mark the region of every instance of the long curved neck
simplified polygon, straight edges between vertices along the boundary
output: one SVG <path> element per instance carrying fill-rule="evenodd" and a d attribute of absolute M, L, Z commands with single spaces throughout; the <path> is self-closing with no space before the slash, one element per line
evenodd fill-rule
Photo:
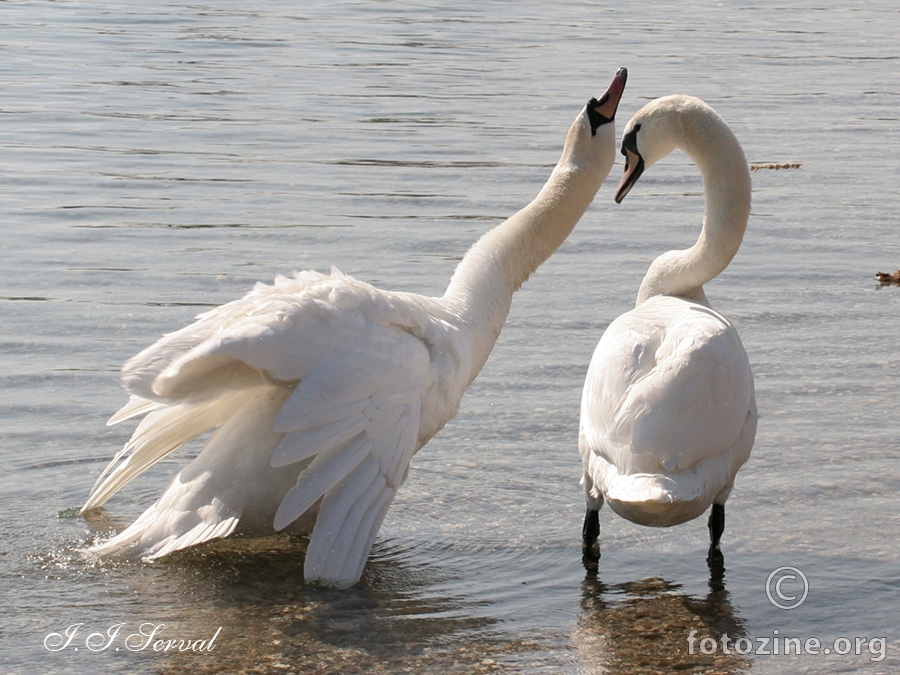
<path fill-rule="evenodd" d="M 674 295 L 704 300 L 702 285 L 715 277 L 726 268 L 740 247 L 750 213 L 751 185 L 749 166 L 739 143 L 722 119 L 713 113 L 685 125 L 684 132 L 676 142 L 676 146 L 688 153 L 697 165 L 703 177 L 706 209 L 703 225 L 698 241 L 689 249 L 670 251 L 654 260 L 643 280 L 638 294 L 637 305 L 655 295 Z"/>
<path fill-rule="evenodd" d="M 463 325 L 471 329 L 476 341 L 473 356 L 473 378 L 484 364 L 508 314 L 513 294 L 542 263 L 562 244 L 589 206 L 608 172 L 595 164 L 581 165 L 567 159 L 565 153 L 541 191 L 530 204 L 484 235 L 471 247 L 457 267 L 442 299 Z"/>

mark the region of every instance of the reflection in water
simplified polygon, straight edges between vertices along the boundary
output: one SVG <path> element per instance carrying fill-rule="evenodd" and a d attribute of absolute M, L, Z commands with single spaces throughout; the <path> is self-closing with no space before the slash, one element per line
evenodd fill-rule
<path fill-rule="evenodd" d="M 511 656 L 536 653 L 541 648 L 534 640 L 513 638 L 491 629 L 497 620 L 479 611 L 478 603 L 458 597 L 459 579 L 435 565 L 407 564 L 410 555 L 402 546 L 381 544 L 374 552 L 362 582 L 351 589 L 340 590 L 304 585 L 301 568 L 308 539 L 288 535 L 253 540 L 231 539 L 175 553 L 158 562 L 104 561 L 67 565 L 67 572 L 81 575 L 80 584 L 100 588 L 113 579 L 128 586 L 126 598 L 110 599 L 116 622 L 127 622 L 122 636 L 136 632 L 143 622 L 166 625 L 156 637 L 197 639 L 217 636 L 212 652 L 129 653 L 129 667 L 148 664 L 159 675 L 222 673 L 415 673 L 488 672 L 500 667 L 498 662 Z M 105 631 L 106 626 L 89 626 L 84 629 Z M 109 658 L 123 658 L 123 651 Z"/>
<path fill-rule="evenodd" d="M 703 599 L 679 592 L 680 585 L 660 578 L 648 578 L 644 580 L 608 585 L 589 573 L 582 585 L 581 609 L 573 639 L 582 673 L 589 675 L 604 673 L 626 673 L 639 674 L 684 672 L 727 674 L 747 672 L 751 664 L 749 658 L 734 653 L 726 654 L 721 646 L 721 635 L 727 635 L 732 641 L 747 635 L 744 621 L 736 615 L 724 582 L 724 565 L 710 564 L 709 591 Z M 712 638 L 720 644 L 713 654 L 704 654 L 698 645 L 705 638 Z M 697 639 L 691 653 L 687 639 L 693 630 Z M 708 642 L 706 651 L 712 651 Z"/>

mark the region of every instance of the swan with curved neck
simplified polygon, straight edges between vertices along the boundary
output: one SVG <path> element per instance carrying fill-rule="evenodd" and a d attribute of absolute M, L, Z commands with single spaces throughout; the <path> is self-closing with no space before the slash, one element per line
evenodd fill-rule
<path fill-rule="evenodd" d="M 305 579 L 344 587 L 358 581 L 386 511 L 406 475 L 412 456 L 456 414 L 462 395 L 485 363 L 507 316 L 513 293 L 571 232 L 606 177 L 615 159 L 614 117 L 628 76 L 622 68 L 600 99 L 590 99 L 570 127 L 560 159 L 543 189 L 529 205 L 483 236 L 462 259 L 443 298 L 383 291 L 333 270 L 329 276 L 310 271 L 276 279 L 272 286 L 259 284 L 243 298 L 200 315 L 195 323 L 164 337 L 123 365 L 122 380 L 132 398 L 109 423 L 143 415 L 132 437 L 98 479 L 81 512 L 99 507 L 131 480 L 177 448 L 208 430 L 215 430 L 199 455 L 176 475 L 159 500 L 121 533 L 88 549 L 92 554 L 151 558 L 226 536 L 264 536 L 279 530 L 311 534 L 303 568 Z"/>
<path fill-rule="evenodd" d="M 724 505 L 732 489 L 736 473 L 749 457 L 756 431 L 757 413 L 750 362 L 733 324 L 710 307 L 702 287 L 727 267 L 739 248 L 749 218 L 751 186 L 748 163 L 737 139 L 719 115 L 701 100 L 686 96 L 669 96 L 648 103 L 627 123 L 621 147 L 627 163 L 614 199 L 620 203 L 647 168 L 677 148 L 687 152 L 703 174 L 706 212 L 699 238 L 691 248 L 666 252 L 654 260 L 640 285 L 635 308 L 611 322 L 594 352 L 583 390 L 579 441 L 587 506 L 583 535 L 584 563 L 594 566 L 599 556 L 599 510 L 604 502 L 625 519 L 648 526 L 671 526 L 696 518 L 711 506 L 709 561 L 721 559 L 720 541 L 724 528 Z"/>

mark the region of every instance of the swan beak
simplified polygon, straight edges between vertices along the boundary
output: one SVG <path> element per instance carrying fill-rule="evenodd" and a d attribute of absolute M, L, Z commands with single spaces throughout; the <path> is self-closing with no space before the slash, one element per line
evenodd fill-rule
<path fill-rule="evenodd" d="M 601 115 L 610 120 L 614 119 L 619 104 L 624 91 L 627 79 L 627 68 L 621 67 L 617 72 L 607 90 L 601 98 L 602 104 L 597 110 Z"/>
<path fill-rule="evenodd" d="M 590 123 L 592 135 L 596 135 L 597 130 L 601 125 L 613 122 L 627 81 L 627 69 L 623 67 L 618 70 L 608 88 L 599 99 L 591 99 L 586 106 L 586 110 Z"/>
<path fill-rule="evenodd" d="M 644 161 L 640 154 L 624 146 L 621 152 L 625 155 L 626 163 L 622 178 L 616 190 L 614 199 L 617 204 L 621 203 L 624 198 L 636 183 L 642 174 L 645 168 Z"/>

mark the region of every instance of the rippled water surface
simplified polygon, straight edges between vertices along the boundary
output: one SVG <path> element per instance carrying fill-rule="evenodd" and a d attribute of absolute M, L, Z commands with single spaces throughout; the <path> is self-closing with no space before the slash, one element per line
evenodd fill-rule
<path fill-rule="evenodd" d="M 12 673 L 669 673 L 887 673 L 900 671 L 900 429 L 897 340 L 900 287 L 877 287 L 875 271 L 897 271 L 900 156 L 900 12 L 893 1 L 789 3 L 285 2 L 186 3 L 108 2 L 0 2 L 0 412 L 2 516 L 0 520 L 0 671 Z M 344 593 L 303 586 L 303 541 L 223 542 L 153 563 L 89 563 L 75 550 L 141 513 L 196 448 L 160 463 L 88 521 L 59 515 L 83 502 L 97 474 L 130 434 L 127 425 L 107 428 L 104 421 L 126 400 L 116 375 L 122 362 L 163 333 L 281 273 L 334 266 L 381 287 L 440 295 L 462 252 L 482 233 L 532 199 L 550 171 L 572 118 L 622 64 L 630 70 L 618 128 L 647 100 L 674 92 L 706 98 L 733 127 L 753 164 L 800 163 L 801 168 L 754 171 L 753 212 L 743 247 L 726 272 L 706 287 L 712 304 L 736 322 L 751 358 L 761 415 L 756 445 L 728 503 L 724 574 L 707 570 L 705 519 L 664 531 L 637 527 L 603 511 L 603 558 L 596 578 L 580 565 L 581 496 L 576 441 L 580 388 L 593 347 L 610 321 L 630 306 L 651 258 L 695 239 L 703 210 L 701 178 L 684 154 L 675 154 L 649 171 L 620 207 L 611 202 L 620 164 L 566 244 L 522 287 L 489 363 L 464 399 L 460 415 L 421 451 L 383 527 L 361 585 Z M 781 610 L 767 600 L 766 579 L 783 565 L 803 571 L 809 595 L 797 609 Z M 784 637 L 819 640 L 830 654 L 762 654 Z M 751 654 L 688 640 L 726 634 Z M 159 640 L 193 640 L 194 652 L 153 651 Z"/>

